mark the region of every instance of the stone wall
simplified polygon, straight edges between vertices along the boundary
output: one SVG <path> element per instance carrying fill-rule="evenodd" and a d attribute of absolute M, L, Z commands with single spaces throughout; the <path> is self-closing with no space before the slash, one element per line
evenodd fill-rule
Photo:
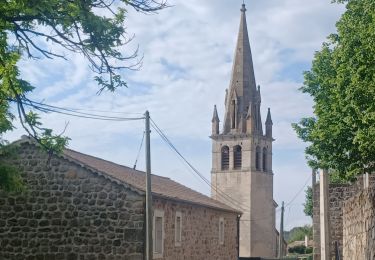
<path fill-rule="evenodd" d="M 18 167 L 27 186 L 27 191 L 22 194 L 6 193 L 0 191 L 0 259 L 14 259 L 27 260 L 31 259 L 50 260 L 66 259 L 71 260 L 133 259 L 138 260 L 143 259 L 144 217 L 144 197 L 140 193 L 69 161 L 53 156 L 48 166 L 48 155 L 30 144 L 21 144 L 17 159 L 13 159 L 10 163 Z"/>
<path fill-rule="evenodd" d="M 217 210 L 186 203 L 176 202 L 159 198 L 154 198 L 154 206 L 155 210 L 162 210 L 164 213 L 164 228 L 165 232 L 164 243 L 164 250 L 163 257 L 157 259 L 168 260 L 233 260 L 237 259 L 237 214 Z M 181 212 L 182 220 L 182 239 L 180 247 L 175 245 L 175 217 L 177 211 Z M 224 217 L 224 244 L 220 246 L 219 239 L 219 219 Z"/>
<path fill-rule="evenodd" d="M 375 259 L 375 190 L 366 190 L 356 196 L 345 202 L 343 209 L 343 221 L 344 225 L 343 236 L 343 240 L 344 246 L 343 251 L 344 259 Z"/>
<path fill-rule="evenodd" d="M 343 234 L 343 213 L 342 209 L 345 201 L 353 196 L 357 193 L 360 188 L 361 183 L 351 184 L 330 184 L 329 187 L 328 203 L 329 213 L 330 237 L 330 254 L 332 258 L 335 253 L 335 241 L 338 241 L 340 255 L 342 258 Z M 313 213 L 314 247 L 314 260 L 320 260 L 320 200 L 320 194 L 319 183 L 317 183 L 314 190 Z"/>

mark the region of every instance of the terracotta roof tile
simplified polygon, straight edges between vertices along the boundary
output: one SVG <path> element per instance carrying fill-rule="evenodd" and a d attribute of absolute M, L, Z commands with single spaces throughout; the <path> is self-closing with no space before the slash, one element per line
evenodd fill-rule
<path fill-rule="evenodd" d="M 241 212 L 207 196 L 193 190 L 168 178 L 155 175 L 152 175 L 151 181 L 152 183 L 152 191 L 153 195 L 159 196 L 195 204 L 232 212 L 241 213 Z M 105 160 L 68 149 L 64 150 L 64 156 L 78 162 L 102 173 L 108 175 L 126 183 L 140 190 L 145 191 L 145 172 L 140 171 Z"/>

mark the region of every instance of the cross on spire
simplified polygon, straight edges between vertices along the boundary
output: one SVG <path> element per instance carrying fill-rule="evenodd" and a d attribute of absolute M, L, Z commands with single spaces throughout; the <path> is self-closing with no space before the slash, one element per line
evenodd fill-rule
<path fill-rule="evenodd" d="M 241 10 L 242 12 L 246 12 L 247 9 L 246 9 L 244 1 L 243 2 Z"/>

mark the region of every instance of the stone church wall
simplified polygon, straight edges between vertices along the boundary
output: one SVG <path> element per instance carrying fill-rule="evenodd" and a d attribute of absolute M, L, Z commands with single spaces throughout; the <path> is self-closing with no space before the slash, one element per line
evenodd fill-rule
<path fill-rule="evenodd" d="M 165 220 L 164 225 L 165 234 L 164 241 L 164 252 L 162 258 L 156 258 L 160 260 L 236 260 L 238 255 L 237 242 L 237 214 L 208 208 L 186 203 L 172 201 L 154 197 L 154 209 L 163 211 Z M 176 212 L 180 212 L 182 217 L 181 234 L 182 239 L 181 244 L 176 246 L 175 241 L 175 222 Z M 219 224 L 220 218 L 224 218 L 224 244 L 219 244 Z"/>
<path fill-rule="evenodd" d="M 343 253 L 344 259 L 375 259 L 375 190 L 366 190 L 345 202 L 343 209 Z"/>
<path fill-rule="evenodd" d="M 139 260 L 143 259 L 144 217 L 144 197 L 138 193 L 64 159 L 52 157 L 49 167 L 47 164 L 48 156 L 32 145 L 24 144 L 20 147 L 18 157 L 10 162 L 18 167 L 26 184 L 27 190 L 21 194 L 0 192 L 0 259 L 14 259 L 27 260 L 31 259 L 52 260 L 64 259 L 73 260 L 83 259 L 81 260 L 124 259 Z"/>

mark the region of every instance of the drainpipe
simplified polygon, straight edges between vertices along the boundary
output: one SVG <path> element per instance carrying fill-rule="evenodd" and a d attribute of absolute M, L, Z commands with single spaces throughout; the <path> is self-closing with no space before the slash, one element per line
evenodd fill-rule
<path fill-rule="evenodd" d="M 236 245 L 237 249 L 236 247 L 237 251 L 237 259 L 239 259 L 239 251 L 240 235 L 240 221 L 241 215 L 238 215 L 237 218 L 237 247 Z"/>

